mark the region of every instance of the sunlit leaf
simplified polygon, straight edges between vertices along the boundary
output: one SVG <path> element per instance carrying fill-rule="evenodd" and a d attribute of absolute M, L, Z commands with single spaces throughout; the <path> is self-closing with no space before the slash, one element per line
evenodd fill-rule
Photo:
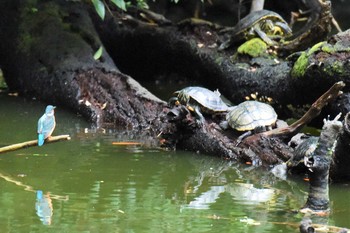
<path fill-rule="evenodd" d="M 103 47 L 101 45 L 100 48 L 95 52 L 94 56 L 93 56 L 95 60 L 98 60 L 102 55 L 103 51 Z"/>
<path fill-rule="evenodd" d="M 102 20 L 104 19 L 105 15 L 105 7 L 103 3 L 104 2 L 102 2 L 99 0 L 92 0 L 92 2 L 94 6 L 96 11 Z"/>
<path fill-rule="evenodd" d="M 116 6 L 125 11 L 126 11 L 126 5 L 124 0 L 111 0 Z"/>

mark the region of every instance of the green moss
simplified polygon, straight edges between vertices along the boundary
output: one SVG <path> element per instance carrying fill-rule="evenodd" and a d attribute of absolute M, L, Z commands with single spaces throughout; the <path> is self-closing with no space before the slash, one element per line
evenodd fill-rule
<path fill-rule="evenodd" d="M 308 65 L 308 56 L 306 52 L 302 52 L 298 59 L 297 60 L 294 64 L 293 68 L 291 72 L 292 77 L 300 77 L 304 75 L 307 67 Z"/>
<path fill-rule="evenodd" d="M 331 54 L 335 52 L 335 51 L 334 47 L 333 47 L 328 44 L 325 45 L 321 47 L 323 48 L 321 50 L 324 52 Z"/>
<path fill-rule="evenodd" d="M 314 53 L 320 50 L 321 50 L 322 46 L 326 44 L 326 42 L 322 41 L 324 42 L 320 42 L 316 44 L 308 50 L 307 55 L 308 56 L 310 56 Z"/>
<path fill-rule="evenodd" d="M 327 66 L 322 70 L 330 76 L 332 76 L 342 74 L 345 72 L 344 67 L 342 63 L 338 61 L 335 61 L 330 65 Z"/>
<path fill-rule="evenodd" d="M 239 54 L 249 55 L 249 56 L 253 57 L 257 57 L 262 56 L 266 54 L 267 47 L 266 43 L 259 38 L 254 38 L 242 44 L 237 50 Z"/>
<path fill-rule="evenodd" d="M 309 57 L 315 53 L 316 52 L 321 50 L 326 43 L 327 42 L 319 42 L 312 47 L 306 52 L 302 52 L 298 59 L 297 60 L 294 64 L 293 68 L 291 72 L 291 76 L 294 77 L 300 77 L 304 75 L 309 64 Z"/>
<path fill-rule="evenodd" d="M 332 45 L 328 44 L 328 43 L 322 46 L 322 51 L 327 53 L 332 54 L 339 52 L 350 52 L 350 48 L 346 46 L 345 46 L 340 42 L 335 43 L 337 44 Z"/>

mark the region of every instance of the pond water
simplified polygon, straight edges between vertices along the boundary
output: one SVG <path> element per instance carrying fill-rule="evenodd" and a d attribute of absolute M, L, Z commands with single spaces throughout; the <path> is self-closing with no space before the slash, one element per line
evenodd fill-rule
<path fill-rule="evenodd" d="M 54 135 L 71 134 L 72 140 L 46 144 L 42 147 L 33 147 L 16 151 L 0 154 L 0 232 L 26 233 L 31 232 L 82 232 L 227 232 L 298 232 L 298 226 L 303 216 L 296 212 L 306 202 L 308 185 L 298 177 L 282 180 L 262 170 L 212 157 L 183 151 L 167 151 L 157 148 L 150 148 L 140 145 L 118 146 L 111 143 L 133 139 L 127 137 L 125 133 L 112 130 L 97 130 L 77 115 L 58 107 L 56 113 L 57 125 Z M 0 94 L 0 146 L 36 139 L 36 123 L 46 107 L 37 101 L 29 101 Z M 330 191 L 332 212 L 329 217 L 311 217 L 314 222 L 350 228 L 350 187 L 346 184 L 331 185 Z"/>

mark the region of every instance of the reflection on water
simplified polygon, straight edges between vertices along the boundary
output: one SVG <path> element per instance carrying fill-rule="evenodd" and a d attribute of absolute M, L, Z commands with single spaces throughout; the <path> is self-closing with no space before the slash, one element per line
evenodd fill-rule
<path fill-rule="evenodd" d="M 188 208 L 199 209 L 209 209 L 209 204 L 215 203 L 221 193 L 225 192 L 225 187 L 223 186 L 212 186 L 209 190 L 203 193 L 199 196 L 197 197 L 187 205 Z"/>
<path fill-rule="evenodd" d="M 36 213 L 38 216 L 41 222 L 45 225 L 51 225 L 51 220 L 53 213 L 53 208 L 52 201 L 50 195 L 50 193 L 48 192 L 44 195 L 42 190 L 38 190 L 36 193 L 37 198 L 36 201 L 35 205 Z"/>
<path fill-rule="evenodd" d="M 172 152 L 150 147 L 142 141 L 142 137 L 137 138 L 128 133 L 109 129 L 95 129 L 74 114 L 67 113 L 58 106 L 56 113 L 57 123 L 55 134 L 70 134 L 73 140 L 47 144 L 42 147 L 33 147 L 0 155 L 0 229 L 4 232 L 111 232 L 271 232 L 297 232 L 299 223 L 303 216 L 294 212 L 304 205 L 307 195 L 307 184 L 297 180 L 282 180 L 263 170 L 236 164 L 203 155 L 180 151 Z M 0 95 L 0 122 L 7 122 L 0 125 L 0 144 L 4 145 L 29 140 L 36 137 L 36 121 L 42 110 L 44 104 L 17 99 L 5 102 L 9 104 L 4 111 L 4 100 Z M 349 188 L 345 185 L 330 187 L 333 210 L 329 218 L 311 219 L 316 222 L 345 227 L 349 227 L 348 216 L 350 215 Z M 113 144 L 113 142 L 139 142 L 139 144 Z"/>

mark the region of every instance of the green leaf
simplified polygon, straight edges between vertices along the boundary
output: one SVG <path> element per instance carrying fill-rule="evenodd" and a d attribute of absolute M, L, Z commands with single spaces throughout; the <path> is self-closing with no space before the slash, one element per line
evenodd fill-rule
<path fill-rule="evenodd" d="M 149 7 L 146 1 L 142 0 L 137 0 L 137 6 L 142 9 L 149 9 Z"/>
<path fill-rule="evenodd" d="M 96 11 L 102 20 L 104 19 L 105 15 L 105 7 L 102 1 L 98 0 L 92 0 L 92 2 L 94 6 Z"/>
<path fill-rule="evenodd" d="M 126 5 L 124 0 L 111 0 L 116 6 L 125 11 L 126 11 Z"/>
<path fill-rule="evenodd" d="M 101 45 L 100 48 L 95 52 L 94 56 L 93 56 L 95 60 L 97 60 L 102 56 L 103 48 Z"/>

